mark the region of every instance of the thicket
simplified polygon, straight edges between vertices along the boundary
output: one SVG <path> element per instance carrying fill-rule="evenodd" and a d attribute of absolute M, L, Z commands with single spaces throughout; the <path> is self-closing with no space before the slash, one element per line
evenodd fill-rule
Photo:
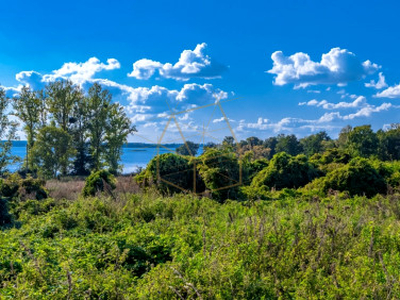
<path fill-rule="evenodd" d="M 115 177 L 111 173 L 106 170 L 99 170 L 101 171 L 94 172 L 89 176 L 86 178 L 85 185 L 83 189 L 82 193 L 84 197 L 94 196 L 99 193 L 105 192 L 109 192 L 109 193 L 116 188 L 116 181 Z"/>
<path fill-rule="evenodd" d="M 81 198 L 75 202 L 50 199 L 22 201 L 12 211 L 21 227 L 0 231 L 0 297 L 4 299 L 185 299 L 251 299 L 334 298 L 357 299 L 363 298 L 384 299 L 396 298 L 400 293 L 398 282 L 400 275 L 400 200 L 398 195 L 350 198 L 344 194 L 324 197 L 291 196 L 283 192 L 273 192 L 274 201 L 237 202 L 232 200 L 222 204 L 207 198 L 179 195 L 170 198 L 150 194 L 121 196 L 117 198 Z"/>
<path fill-rule="evenodd" d="M 276 190 L 301 188 L 317 195 L 326 195 L 335 191 L 346 192 L 350 195 L 365 195 L 369 197 L 398 189 L 400 185 L 400 163 L 395 159 L 400 149 L 400 126 L 394 124 L 389 130 L 373 132 L 369 126 L 347 127 L 343 129 L 337 140 L 332 140 L 323 132 L 299 140 L 293 135 L 287 136 L 279 135 L 273 143 L 273 137 L 263 141 L 253 137 L 235 144 L 233 138 L 226 137 L 221 145 L 206 145 L 201 155 L 197 157 L 169 153 L 153 158 L 146 169 L 135 178 L 144 187 L 152 185 L 165 194 L 193 191 L 193 177 L 196 176 L 196 191 L 222 203 L 228 199 L 243 201 L 251 199 L 271 199 L 271 192 Z M 276 153 L 270 158 L 270 153 Z M 285 150 L 277 153 L 278 150 Z"/>

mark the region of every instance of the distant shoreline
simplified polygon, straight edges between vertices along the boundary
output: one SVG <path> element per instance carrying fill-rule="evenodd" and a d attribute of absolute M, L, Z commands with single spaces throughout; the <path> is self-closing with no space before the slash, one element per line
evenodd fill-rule
<path fill-rule="evenodd" d="M 156 148 L 160 145 L 157 144 L 149 143 L 128 143 L 123 145 L 123 148 Z M 13 147 L 26 147 L 27 143 L 27 141 L 13 141 Z M 175 143 L 171 144 L 160 144 L 164 147 L 171 148 L 176 148 L 184 144 L 182 143 Z"/>

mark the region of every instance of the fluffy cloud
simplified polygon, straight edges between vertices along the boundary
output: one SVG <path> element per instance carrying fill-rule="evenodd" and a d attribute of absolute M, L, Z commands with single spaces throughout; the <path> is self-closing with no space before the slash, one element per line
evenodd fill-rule
<path fill-rule="evenodd" d="M 273 53 L 271 57 L 273 61 L 273 68 L 267 72 L 275 75 L 274 84 L 277 85 L 294 84 L 295 88 L 304 87 L 321 84 L 329 84 L 344 85 L 352 81 L 357 81 L 362 79 L 366 76 L 375 72 L 379 69 L 379 66 L 370 62 L 369 60 L 362 62 L 351 52 L 345 49 L 333 48 L 328 53 L 323 54 L 320 62 L 315 62 L 311 60 L 309 55 L 305 53 L 299 52 L 289 56 L 285 56 L 282 51 L 277 51 Z"/>
<path fill-rule="evenodd" d="M 378 89 L 386 88 L 388 86 L 385 80 L 385 77 L 381 71 L 379 74 L 379 79 L 376 83 L 374 80 L 372 80 L 368 83 L 365 83 L 365 87 L 370 87 Z"/>
<path fill-rule="evenodd" d="M 64 63 L 62 67 L 59 69 L 52 71 L 52 73 L 43 75 L 35 71 L 22 71 L 16 75 L 16 80 L 24 85 L 28 85 L 34 89 L 39 89 L 43 88 L 46 83 L 54 81 L 60 79 L 67 79 L 71 80 L 74 84 L 82 85 L 93 80 L 95 74 L 104 70 L 111 70 L 120 68 L 120 64 L 117 60 L 112 58 L 107 60 L 107 63 L 103 63 L 98 59 L 96 57 L 92 57 L 87 61 L 83 63 L 76 63 L 74 62 Z"/>
<path fill-rule="evenodd" d="M 270 121 L 270 120 L 259 117 L 256 123 L 251 123 L 253 122 L 246 123 L 245 120 L 240 120 L 239 124 L 237 128 L 238 131 L 245 131 L 245 129 L 256 130 L 260 130 L 262 131 L 267 130 L 271 130 L 275 132 L 286 131 L 291 131 L 293 128 L 294 124 L 304 123 L 304 120 L 297 118 L 289 118 L 291 117 L 284 118 L 279 121 L 275 123 Z"/>
<path fill-rule="evenodd" d="M 146 80 L 150 78 L 154 75 L 155 71 L 159 69 L 162 69 L 163 65 L 159 62 L 157 62 L 147 59 L 143 59 L 136 61 L 133 65 L 133 71 L 127 75 L 130 77 L 133 77 L 139 79 L 144 79 Z"/>
<path fill-rule="evenodd" d="M 396 98 L 400 98 L 400 82 L 399 84 L 391 87 L 389 87 L 381 92 L 380 92 L 375 95 L 375 97 L 382 98 L 392 98 L 392 99 Z"/>
<path fill-rule="evenodd" d="M 127 102 L 126 107 L 129 113 L 133 114 L 142 113 L 150 113 L 159 114 L 174 108 L 181 110 L 184 110 L 194 106 L 210 104 L 218 100 L 222 100 L 228 98 L 228 93 L 217 88 L 210 84 L 186 84 L 179 90 L 172 89 L 172 90 L 157 85 L 150 88 L 146 87 L 138 87 L 136 88 L 104 79 L 98 79 L 94 81 L 97 82 L 106 88 L 112 93 L 114 97 L 122 102 L 125 98 Z"/>
<path fill-rule="evenodd" d="M 298 104 L 301 106 L 305 105 L 309 106 L 312 106 L 321 107 L 328 110 L 338 109 L 357 108 L 362 106 L 367 105 L 366 98 L 363 96 L 359 96 L 352 102 L 347 102 L 331 103 L 326 100 L 318 101 L 314 99 L 307 102 L 302 102 Z"/>
<path fill-rule="evenodd" d="M 222 118 L 215 119 L 214 118 L 213 123 L 219 123 L 226 122 L 226 121 L 225 117 L 220 117 Z M 228 118 L 228 121 L 231 122 L 235 122 L 235 120 Z"/>
<path fill-rule="evenodd" d="M 257 122 L 247 122 L 241 119 L 237 127 L 237 131 L 242 132 L 249 130 L 258 130 L 262 131 L 271 130 L 276 133 L 284 131 L 291 132 L 301 129 L 308 129 L 312 131 L 319 130 L 329 130 L 343 127 L 340 125 L 334 125 L 335 122 L 352 120 L 357 118 L 366 117 L 370 117 L 373 113 L 377 113 L 391 109 L 400 109 L 400 106 L 397 106 L 390 103 L 384 103 L 378 106 L 367 104 L 355 112 L 355 113 L 344 115 L 338 112 L 333 112 L 325 113 L 320 117 L 316 119 L 307 119 L 286 117 L 277 122 L 271 122 L 270 120 L 260 117 L 258 118 Z"/>
<path fill-rule="evenodd" d="M 344 116 L 343 117 L 344 120 L 351 120 L 358 117 L 367 117 L 371 116 L 372 113 L 377 113 L 382 111 L 386 111 L 390 109 L 391 108 L 400 108 L 400 106 L 396 106 L 391 104 L 392 103 L 382 103 L 380 106 L 368 105 L 366 107 L 362 108 L 358 111 L 355 113 Z"/>
<path fill-rule="evenodd" d="M 186 81 L 192 78 L 202 78 L 209 79 L 222 77 L 220 76 L 227 68 L 227 67 L 216 62 L 209 57 L 206 53 L 207 43 L 201 43 L 203 44 L 198 44 L 194 50 L 184 50 L 176 64 L 166 63 L 165 64 L 147 59 L 143 59 L 136 61 L 133 65 L 133 71 L 127 75 L 139 79 L 149 79 L 157 72 L 161 77 L 179 80 Z"/>

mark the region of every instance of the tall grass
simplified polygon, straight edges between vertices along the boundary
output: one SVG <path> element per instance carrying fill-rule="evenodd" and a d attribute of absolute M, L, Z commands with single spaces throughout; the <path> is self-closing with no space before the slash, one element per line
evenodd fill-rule
<path fill-rule="evenodd" d="M 230 201 L 220 204 L 206 198 L 179 195 L 163 198 L 155 193 L 110 197 L 80 198 L 75 201 L 28 201 L 20 204 L 18 217 L 23 227 L 0 231 L 0 296 L 7 299 L 90 299 L 188 299 L 199 298 L 206 299 L 349 298 L 394 298 L 400 295 L 400 199 L 399 195 L 379 196 L 372 199 L 361 197 L 343 199 L 336 195 L 321 199 L 317 197 L 308 202 L 290 197 L 271 202 L 261 201 L 239 203 Z"/>

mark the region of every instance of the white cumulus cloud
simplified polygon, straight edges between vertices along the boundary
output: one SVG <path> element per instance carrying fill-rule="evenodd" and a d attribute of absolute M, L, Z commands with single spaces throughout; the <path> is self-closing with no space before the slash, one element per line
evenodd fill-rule
<path fill-rule="evenodd" d="M 103 63 L 95 57 L 91 57 L 88 61 L 79 63 L 72 62 L 64 63 L 60 69 L 57 69 L 48 74 L 42 74 L 35 71 L 23 71 L 17 74 L 16 75 L 16 80 L 24 85 L 28 85 L 34 89 L 42 89 L 46 83 L 61 79 L 69 79 L 74 83 L 80 85 L 93 81 L 95 74 L 104 70 L 111 70 L 120 68 L 120 64 L 117 60 L 112 58 L 107 60 L 107 63 Z"/>
<path fill-rule="evenodd" d="M 368 83 L 365 83 L 365 87 L 369 87 L 379 89 L 386 88 L 388 86 L 385 80 L 385 77 L 381 71 L 379 74 L 379 79 L 376 83 L 374 80 L 372 80 Z"/>
<path fill-rule="evenodd" d="M 396 98 L 400 98 L 400 82 L 399 84 L 388 88 L 376 94 L 375 97 L 382 98 L 390 98 L 394 99 Z"/>
<path fill-rule="evenodd" d="M 368 104 L 365 97 L 363 96 L 359 96 L 352 102 L 347 102 L 331 103 L 326 100 L 323 100 L 319 101 L 314 99 L 307 102 L 302 102 L 298 104 L 301 106 L 305 105 L 308 106 L 312 106 L 321 107 L 324 109 L 331 110 L 336 109 L 340 109 L 357 108 Z"/>
<path fill-rule="evenodd" d="M 207 46 L 206 42 L 201 44 L 198 44 L 194 50 L 184 50 L 181 54 L 179 60 L 175 64 L 167 63 L 163 64 L 163 63 L 147 59 L 141 59 L 133 63 L 133 71 L 127 75 L 139 79 L 149 79 L 157 72 L 161 77 L 170 78 L 177 80 L 186 81 L 192 78 L 202 78 L 207 79 L 220 78 L 222 73 L 227 69 L 227 67 L 218 63 L 212 59 L 206 53 Z"/>
<path fill-rule="evenodd" d="M 377 64 L 372 63 L 368 60 L 362 62 L 357 58 L 355 54 L 345 49 L 333 48 L 327 53 L 323 54 L 320 62 L 316 62 L 311 60 L 309 55 L 305 53 L 299 52 L 289 56 L 285 56 L 282 51 L 277 51 L 273 53 L 271 57 L 273 61 L 273 68 L 267 72 L 276 75 L 274 79 L 274 85 L 294 84 L 295 88 L 306 87 L 311 85 L 326 84 L 335 84 L 341 86 L 346 85 L 348 82 L 361 80 L 366 76 L 375 72 L 380 68 Z"/>

